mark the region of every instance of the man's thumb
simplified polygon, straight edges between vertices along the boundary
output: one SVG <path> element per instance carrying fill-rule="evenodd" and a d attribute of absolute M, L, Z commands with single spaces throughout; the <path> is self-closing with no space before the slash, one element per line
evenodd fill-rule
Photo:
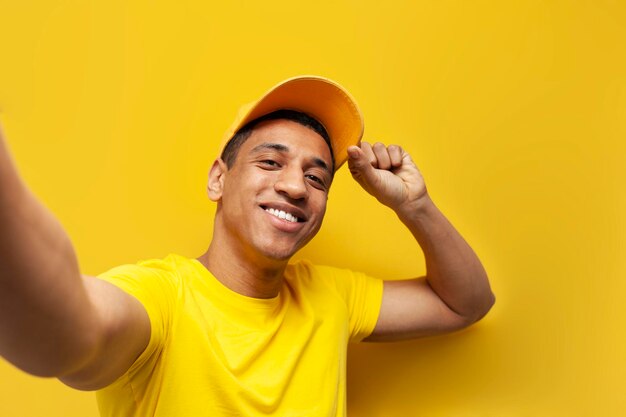
<path fill-rule="evenodd" d="M 368 162 L 364 160 L 364 154 L 362 150 L 357 146 L 351 146 L 347 148 L 348 158 L 348 162 L 351 168 L 353 167 L 361 171 L 363 165 Z"/>
<path fill-rule="evenodd" d="M 348 161 L 349 169 L 353 177 L 359 182 L 364 181 L 368 181 L 373 174 L 374 176 L 374 168 L 366 156 L 362 149 L 357 146 L 351 146 L 347 149 L 348 157 Z"/>

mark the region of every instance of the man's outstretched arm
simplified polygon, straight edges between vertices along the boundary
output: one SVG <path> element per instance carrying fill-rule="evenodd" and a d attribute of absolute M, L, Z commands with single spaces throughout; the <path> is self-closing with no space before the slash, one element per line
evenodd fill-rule
<path fill-rule="evenodd" d="M 412 233 L 424 253 L 427 272 L 426 277 L 401 281 L 385 281 L 381 311 L 375 330 L 366 341 L 390 341 L 412 338 L 456 330 L 474 323 L 487 313 L 495 301 L 486 273 L 476 254 L 435 205 L 427 192 L 423 177 L 407 152 L 397 145 L 386 146 L 380 143 L 372 145 L 363 142 L 360 147 L 353 146 L 349 150 L 349 166 L 354 179 L 368 192 L 393 210 Z"/>
<path fill-rule="evenodd" d="M 150 332 L 147 315 L 138 301 L 107 283 L 80 274 L 77 260 L 70 240 L 60 224 L 37 200 L 20 178 L 12 162 L 0 128 L 0 355 L 19 368 L 33 375 L 67 377 L 70 384 L 79 388 L 96 388 L 109 382 L 124 371 L 147 344 Z"/>

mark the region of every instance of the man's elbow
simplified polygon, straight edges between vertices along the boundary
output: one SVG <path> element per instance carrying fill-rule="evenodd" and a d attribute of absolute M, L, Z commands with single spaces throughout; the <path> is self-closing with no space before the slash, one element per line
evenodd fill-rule
<path fill-rule="evenodd" d="M 486 294 L 482 297 L 480 302 L 477 305 L 476 311 L 475 311 L 472 323 L 478 322 L 480 320 L 489 312 L 494 305 L 496 300 L 495 295 L 491 290 L 488 290 Z"/>
<path fill-rule="evenodd" d="M 495 295 L 489 290 L 487 293 L 483 294 L 469 305 L 465 313 L 459 313 L 458 316 L 460 321 L 456 327 L 458 329 L 466 328 L 481 320 L 491 309 L 495 303 Z"/>

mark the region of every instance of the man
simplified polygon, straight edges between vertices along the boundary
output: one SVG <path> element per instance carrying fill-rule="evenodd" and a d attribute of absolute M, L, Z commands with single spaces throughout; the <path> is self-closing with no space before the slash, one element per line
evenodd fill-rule
<path fill-rule="evenodd" d="M 244 108 L 225 135 L 223 152 L 210 169 L 208 197 L 217 203 L 213 238 L 206 253 L 194 260 L 177 255 L 112 269 L 98 278 L 80 276 L 70 241 L 56 222 L 23 185 L 10 162 L 4 142 L 0 141 L 0 354 L 18 367 L 35 375 L 55 376 L 71 387 L 97 391 L 101 413 L 105 416 L 262 416 L 266 415 L 345 416 L 345 354 L 348 341 L 391 341 L 457 330 L 479 320 L 495 302 L 486 275 L 476 255 L 430 200 L 423 179 L 411 158 L 400 146 L 359 143 L 363 129 L 361 114 L 348 92 L 334 82 L 320 77 L 297 77 L 285 81 L 268 91 L 260 100 Z M 289 265 L 288 260 L 318 232 L 324 216 L 328 193 L 334 173 L 347 160 L 355 181 L 382 203 L 390 207 L 414 235 L 426 258 L 427 277 L 402 281 L 381 281 L 355 272 L 301 262 Z"/>

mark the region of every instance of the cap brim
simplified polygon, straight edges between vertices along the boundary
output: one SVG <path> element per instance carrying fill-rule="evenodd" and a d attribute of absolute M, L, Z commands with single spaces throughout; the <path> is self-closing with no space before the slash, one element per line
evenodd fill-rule
<path fill-rule="evenodd" d="M 278 84 L 265 93 L 262 98 L 241 108 L 235 121 L 225 133 L 222 142 L 222 149 L 238 130 L 251 121 L 269 113 L 282 109 L 300 111 L 318 120 L 328 132 L 333 150 L 336 171 L 347 159 L 347 148 L 360 142 L 364 128 L 363 117 L 353 97 L 342 87 L 333 81 L 323 77 L 313 76 L 301 76 L 288 79 Z"/>

